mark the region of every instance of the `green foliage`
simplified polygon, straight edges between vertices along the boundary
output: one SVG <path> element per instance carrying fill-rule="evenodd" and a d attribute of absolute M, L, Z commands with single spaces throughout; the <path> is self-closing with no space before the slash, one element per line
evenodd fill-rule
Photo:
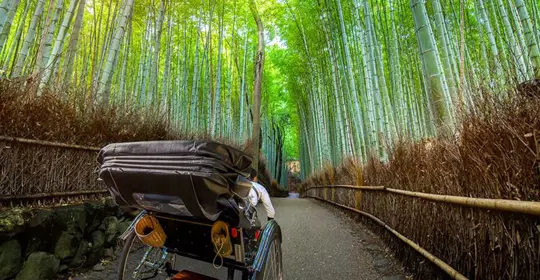
<path fill-rule="evenodd" d="M 299 121 L 294 98 L 294 92 L 291 92 L 288 83 L 286 72 L 282 72 L 287 66 L 283 64 L 287 61 L 287 54 L 288 50 L 279 46 L 276 45 L 267 47 L 267 53 L 266 57 L 267 61 L 265 65 L 264 88 L 263 92 L 264 98 L 263 102 L 264 106 L 263 115 L 277 123 L 284 129 L 285 135 L 285 150 L 288 156 L 292 158 L 298 158 L 299 154 L 298 149 L 299 144 L 298 139 L 297 129 Z"/>
<path fill-rule="evenodd" d="M 432 136 L 459 123 L 461 108 L 472 111 L 476 92 L 486 88 L 503 98 L 514 81 L 522 82 L 538 76 L 540 62 L 538 1 L 482 0 L 453 1 L 387 0 L 340 0 L 326 1 L 304 0 L 258 0 L 257 5 L 265 29 L 266 57 L 262 90 L 262 108 L 263 138 L 275 139 L 272 125 L 280 126 L 283 139 L 282 153 L 289 159 L 299 159 L 305 176 L 328 162 L 336 164 L 351 155 L 365 160 L 373 153 L 385 158 L 385 150 L 399 138 L 415 139 Z M 247 1 L 230 0 L 92 0 L 47 1 L 41 0 L 5 0 L 0 8 L 0 75 L 5 78 L 30 77 L 41 81 L 32 91 L 39 95 L 48 89 L 62 94 L 61 98 L 75 98 L 133 111 L 147 109 L 160 118 L 168 119 L 178 130 L 189 133 L 202 133 L 242 141 L 251 135 L 254 60 L 257 46 L 257 29 Z M 464 3 L 464 53 L 460 48 L 460 2 Z M 462 80 L 460 73 L 461 59 L 465 67 Z"/>
<path fill-rule="evenodd" d="M 282 73 L 295 73 L 287 76 L 287 88 L 292 92 L 298 115 L 299 155 L 303 176 L 322 168 L 327 161 L 338 165 L 345 156 L 351 155 L 366 161 L 371 154 L 386 159 L 385 150 L 392 147 L 398 139 L 416 139 L 435 136 L 440 133 L 448 135 L 454 134 L 462 114 L 476 110 L 475 101 L 483 98 L 480 93 L 489 91 L 503 100 L 514 85 L 536 77 L 537 44 L 539 32 L 538 1 L 445 1 L 390 0 L 316 1 L 289 0 L 281 2 L 285 12 L 277 23 L 283 40 L 287 42 L 288 49 L 285 57 L 279 65 Z M 464 27 L 460 27 L 460 11 L 463 7 Z M 485 21 L 479 8 L 485 6 Z M 464 66 L 462 79 L 460 64 L 462 60 Z M 464 41 L 459 40 L 463 31 Z M 462 44 L 464 52 L 459 51 Z"/>

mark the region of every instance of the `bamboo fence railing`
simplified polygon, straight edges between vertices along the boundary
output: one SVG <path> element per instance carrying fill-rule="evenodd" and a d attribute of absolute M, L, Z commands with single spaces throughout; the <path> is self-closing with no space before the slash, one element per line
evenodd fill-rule
<path fill-rule="evenodd" d="M 446 263 L 397 231 L 378 218 L 371 214 L 361 210 L 362 191 L 369 191 L 383 192 L 402 195 L 432 201 L 458 205 L 473 208 L 501 211 L 530 215 L 540 216 L 540 202 L 532 201 L 522 201 L 502 199 L 496 199 L 476 198 L 457 196 L 433 194 L 395 189 L 382 186 L 363 186 L 341 185 L 331 185 L 327 186 L 318 186 L 310 187 L 304 190 L 304 194 L 308 197 L 317 199 L 362 215 L 371 219 L 397 237 L 433 263 L 448 274 L 452 279 L 469 279 L 463 275 Z M 335 189 L 349 189 L 355 192 L 353 198 L 355 207 L 340 204 L 335 201 Z M 310 190 L 319 190 L 325 190 L 321 196 L 320 192 L 316 192 L 315 195 L 310 195 Z"/>
<path fill-rule="evenodd" d="M 96 147 L 91 147 L 87 146 L 77 145 L 61 143 L 47 141 L 28 139 L 14 137 L 4 136 L 0 136 L 0 141 L 11 142 L 30 144 L 42 146 L 52 147 L 83 150 L 94 151 L 100 151 L 100 148 Z"/>
<path fill-rule="evenodd" d="M 523 201 L 503 199 L 497 199 L 477 198 L 458 196 L 433 194 L 395 189 L 382 186 L 361 186 L 339 185 L 330 185 L 328 186 L 317 186 L 308 188 L 304 191 L 306 192 L 311 189 L 321 189 L 341 188 L 362 190 L 369 191 L 380 191 L 392 193 L 434 201 L 459 205 L 468 207 L 477 208 L 500 211 L 504 211 L 516 213 L 540 216 L 540 202 L 534 201 Z"/>
<path fill-rule="evenodd" d="M 410 246 L 422 255 L 444 271 L 453 279 L 462 280 L 467 280 L 468 278 L 463 275 L 449 265 L 426 250 L 413 241 L 407 238 L 386 224 L 381 220 L 374 216 L 366 212 L 347 206 L 343 205 L 327 200 L 317 197 L 312 196 L 308 196 L 331 204 L 360 214 L 369 218 L 385 228 L 405 243 Z"/>
<path fill-rule="evenodd" d="M 95 170 L 97 166 L 97 153 L 100 149 L 96 147 L 92 147 L 4 136 L 0 136 L 0 207 L 43 205 L 62 203 L 69 203 L 90 198 L 100 197 L 108 193 L 103 184 L 98 182 Z"/>
<path fill-rule="evenodd" d="M 17 200 L 30 199 L 37 199 L 55 197 L 73 196 L 86 195 L 94 195 L 110 193 L 106 190 L 90 190 L 88 191 L 84 191 L 62 192 L 42 193 L 36 194 L 22 195 L 4 196 L 0 196 L 0 202 L 3 201 Z"/>

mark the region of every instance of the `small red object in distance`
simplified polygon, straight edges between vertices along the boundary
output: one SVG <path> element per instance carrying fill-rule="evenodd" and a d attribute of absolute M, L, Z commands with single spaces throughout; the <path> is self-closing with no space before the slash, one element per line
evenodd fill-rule
<path fill-rule="evenodd" d="M 237 238 L 238 236 L 238 232 L 236 228 L 232 228 L 231 231 L 231 235 L 233 238 Z"/>
<path fill-rule="evenodd" d="M 258 240 L 260 235 L 260 231 L 258 230 L 257 230 L 255 235 L 255 239 Z"/>

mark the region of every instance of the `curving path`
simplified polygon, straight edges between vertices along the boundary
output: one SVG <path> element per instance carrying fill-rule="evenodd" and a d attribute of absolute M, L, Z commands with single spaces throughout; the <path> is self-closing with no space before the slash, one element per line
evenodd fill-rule
<path fill-rule="evenodd" d="M 406 279 L 402 270 L 391 257 L 387 256 L 380 240 L 363 226 L 353 221 L 337 209 L 314 200 L 291 197 L 289 198 L 276 198 L 272 199 L 277 212 L 276 219 L 282 228 L 283 234 L 283 242 L 282 247 L 285 279 L 308 279 L 312 280 L 321 279 L 372 279 L 395 280 Z M 210 276 L 221 278 L 226 278 L 226 269 L 217 270 L 213 268 L 211 264 L 181 258 L 176 260 L 180 267 L 202 272 Z M 105 265 L 104 271 L 90 271 L 73 277 L 72 279 L 93 279 L 97 280 L 116 279 L 116 262 Z M 258 213 L 263 213 L 262 209 Z"/>

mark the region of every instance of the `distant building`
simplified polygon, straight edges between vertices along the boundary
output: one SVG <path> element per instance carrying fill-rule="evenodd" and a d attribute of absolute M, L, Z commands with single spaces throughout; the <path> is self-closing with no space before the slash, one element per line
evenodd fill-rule
<path fill-rule="evenodd" d="M 300 162 L 297 160 L 291 160 L 286 162 L 288 170 L 293 174 L 298 174 L 300 171 Z"/>

